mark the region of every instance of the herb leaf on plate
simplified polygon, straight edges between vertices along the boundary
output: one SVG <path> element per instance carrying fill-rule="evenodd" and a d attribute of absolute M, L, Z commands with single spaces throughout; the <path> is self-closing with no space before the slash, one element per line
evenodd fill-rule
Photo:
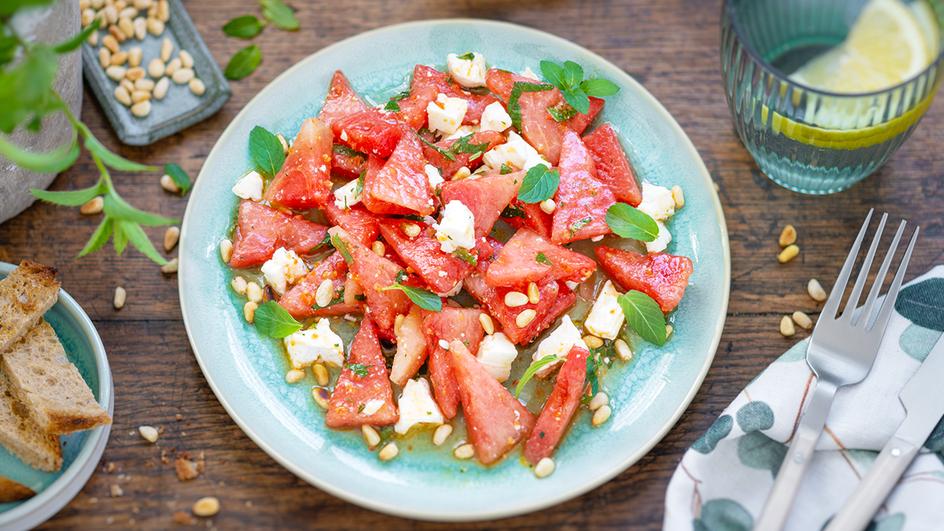
<path fill-rule="evenodd" d="M 520 378 L 515 388 L 515 397 L 519 396 L 524 387 L 534 376 L 540 369 L 558 360 L 557 356 L 551 354 L 532 362 Z"/>
<path fill-rule="evenodd" d="M 349 249 L 346 243 L 342 240 L 335 234 L 331 234 L 329 236 L 331 245 L 342 255 L 342 257 L 349 266 L 352 262 L 353 264 L 353 259 Z"/>
<path fill-rule="evenodd" d="M 632 290 L 618 297 L 618 302 L 626 318 L 627 322 L 644 340 L 660 346 L 665 343 L 667 336 L 665 316 L 658 303 L 645 293 L 636 290 Z"/>
<path fill-rule="evenodd" d="M 232 56 L 226 66 L 224 72 L 226 78 L 232 80 L 239 80 L 251 75 L 262 62 L 262 53 L 260 48 L 256 45 L 252 44 L 241 49 Z"/>
<path fill-rule="evenodd" d="M 228 21 L 222 28 L 223 32 L 228 36 L 243 39 L 251 39 L 261 33 L 266 24 L 254 15 L 242 15 L 234 18 Z"/>
<path fill-rule="evenodd" d="M 611 205 L 606 214 L 606 221 L 612 232 L 623 238 L 628 238 L 646 242 L 654 241 L 658 235 L 659 229 L 655 221 L 647 214 L 628 204 L 619 202 Z"/>
<path fill-rule="evenodd" d="M 513 126 L 520 131 L 521 127 L 521 108 L 518 100 L 522 94 L 529 92 L 539 92 L 553 90 L 555 86 L 550 84 L 534 82 L 515 82 L 513 86 L 508 100 L 507 111 L 512 120 Z"/>
<path fill-rule="evenodd" d="M 584 79 L 584 70 L 580 64 L 567 60 L 562 65 L 549 60 L 541 60 L 540 67 L 542 74 L 547 81 L 559 89 L 566 102 L 577 112 L 584 114 L 589 113 L 589 96 L 602 97 L 613 95 L 619 91 L 619 86 L 608 80 L 601 78 Z M 549 108 L 548 110 L 557 121 L 563 121 Z"/>
<path fill-rule="evenodd" d="M 525 203 L 539 203 L 554 196 L 560 181 L 560 176 L 558 170 L 550 169 L 542 164 L 538 164 L 528 170 L 517 195 L 518 199 Z"/>
<path fill-rule="evenodd" d="M 397 274 L 397 279 L 392 285 L 382 288 L 381 291 L 393 290 L 394 289 L 403 291 L 412 302 L 421 308 L 429 311 L 438 312 L 442 311 L 442 301 L 440 297 L 434 293 L 417 287 L 402 284 L 401 281 L 405 279 L 406 274 L 402 271 Z"/>
<path fill-rule="evenodd" d="M 290 315 L 288 311 L 274 301 L 267 301 L 256 309 L 253 321 L 259 332 L 267 336 L 280 339 L 288 336 L 300 330 L 303 326 Z"/>
<path fill-rule="evenodd" d="M 285 161 L 285 155 L 281 143 L 276 135 L 261 126 L 256 126 L 250 131 L 249 142 L 250 156 L 257 170 L 269 177 L 273 177 L 278 173 Z"/>

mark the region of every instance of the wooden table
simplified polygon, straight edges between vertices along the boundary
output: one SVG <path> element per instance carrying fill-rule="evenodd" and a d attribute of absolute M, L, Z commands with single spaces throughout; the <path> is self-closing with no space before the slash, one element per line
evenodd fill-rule
<path fill-rule="evenodd" d="M 718 413 L 760 370 L 793 342 L 778 335 L 779 317 L 800 308 L 814 315 L 818 309 L 805 292 L 807 278 L 832 279 L 866 210 L 871 206 L 920 223 L 924 232 L 910 269 L 915 275 L 940 262 L 944 248 L 944 166 L 941 104 L 935 105 L 917 132 L 881 172 L 845 193 L 827 197 L 803 197 L 780 188 L 762 176 L 734 134 L 719 80 L 719 2 L 680 0 L 616 2 L 519 1 L 401 2 L 391 8 L 363 0 L 349 0 L 343 8 L 328 7 L 336 2 L 296 2 L 303 30 L 294 35 L 268 29 L 257 40 L 266 55 L 262 67 L 250 78 L 232 84 L 233 98 L 211 119 L 146 148 L 120 147 L 89 92 L 82 115 L 99 137 L 129 158 L 151 163 L 178 162 L 194 176 L 222 130 L 253 95 L 294 62 L 338 40 L 379 26 L 417 19 L 449 17 L 494 17 L 551 32 L 595 51 L 633 75 L 666 106 L 690 136 L 720 187 L 732 249 L 732 287 L 725 331 L 710 373 L 682 420 L 652 452 L 608 484 L 560 506 L 495 523 L 508 528 L 660 528 L 666 485 L 684 450 L 707 428 Z M 115 425 L 102 464 L 80 495 L 45 526 L 95 528 L 137 526 L 156 529 L 172 527 L 174 511 L 186 511 L 197 498 L 213 494 L 222 500 L 222 512 L 205 525 L 218 527 L 431 528 L 442 527 L 388 517 L 347 503 L 307 485 L 274 462 L 239 430 L 214 397 L 194 360 L 179 313 L 176 278 L 163 276 L 150 261 L 133 251 L 117 259 L 110 249 L 80 260 L 73 259 L 99 220 L 80 216 L 77 211 L 38 204 L 0 228 L 0 258 L 10 261 L 29 258 L 58 266 L 64 286 L 85 307 L 97 325 L 110 355 L 116 388 Z M 222 0 L 210 2 L 186 1 L 187 8 L 221 65 L 244 43 L 224 37 L 219 28 L 232 16 L 256 11 L 254 0 Z M 122 194 L 138 207 L 181 217 L 186 201 L 161 191 L 157 175 L 126 174 L 116 178 Z M 777 234 L 784 223 L 793 223 L 799 229 L 802 254 L 787 266 L 776 263 Z M 173 468 L 174 451 L 206 457 L 206 472 L 193 482 L 179 483 Z M 90 185 L 97 174 L 86 157 L 55 181 L 54 190 Z M 157 446 L 144 442 L 134 430 L 144 423 L 164 429 Z M 119 312 L 112 308 L 112 293 L 118 284 L 128 289 L 128 305 Z M 111 486 L 120 485 L 124 496 L 111 497 Z M 161 462 L 162 451 L 171 457 L 169 465 Z M 159 243 L 161 230 L 154 230 L 151 238 Z"/>

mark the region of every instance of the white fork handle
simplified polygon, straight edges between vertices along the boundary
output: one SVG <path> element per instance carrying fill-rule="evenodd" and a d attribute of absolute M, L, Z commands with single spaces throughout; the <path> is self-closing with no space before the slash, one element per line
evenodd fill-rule
<path fill-rule="evenodd" d="M 917 454 L 920 448 L 895 436 L 888 442 L 874 462 L 852 496 L 830 523 L 825 531 L 859 531 L 865 528 Z"/>
<path fill-rule="evenodd" d="M 784 526 L 803 477 L 812 459 L 816 444 L 821 435 L 837 389 L 834 384 L 817 379 L 811 399 L 802 417 L 791 446 L 781 465 L 768 500 L 754 528 L 755 531 L 780 531 Z"/>

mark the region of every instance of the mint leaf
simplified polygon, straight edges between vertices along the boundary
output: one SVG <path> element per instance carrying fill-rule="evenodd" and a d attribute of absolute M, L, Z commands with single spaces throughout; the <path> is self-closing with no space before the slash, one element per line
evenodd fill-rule
<path fill-rule="evenodd" d="M 549 107 L 547 107 L 547 111 L 556 122 L 564 122 L 578 114 L 577 110 L 570 106 L 571 105 L 560 105 Z"/>
<path fill-rule="evenodd" d="M 339 154 L 349 157 L 361 157 L 366 159 L 366 154 L 365 154 L 347 146 L 342 144 L 333 144 L 333 152 Z"/>
<path fill-rule="evenodd" d="M 587 95 L 597 97 L 604 97 L 613 95 L 619 92 L 620 87 L 614 83 L 608 80 L 600 78 L 593 78 L 582 81 L 580 87 Z"/>
<path fill-rule="evenodd" d="M 236 52 L 230 59 L 225 68 L 224 73 L 225 77 L 230 80 L 240 80 L 252 74 L 262 61 L 262 54 L 261 50 L 257 45 L 253 44 L 245 47 Z"/>
<path fill-rule="evenodd" d="M 462 248 L 457 248 L 453 254 L 458 258 L 473 266 L 477 266 L 477 256 L 473 254 L 467 250 Z"/>
<path fill-rule="evenodd" d="M 351 370 L 356 377 L 363 378 L 369 375 L 369 367 L 363 364 L 354 363 L 348 365 L 347 368 Z"/>
<path fill-rule="evenodd" d="M 551 266 L 553 265 L 549 258 L 542 252 L 538 252 L 534 260 L 538 263 L 546 265 Z"/>
<path fill-rule="evenodd" d="M 563 63 L 563 72 L 562 79 L 564 84 L 563 88 L 570 89 L 574 89 L 579 85 L 583 78 L 584 72 L 582 66 L 573 61 L 568 60 Z"/>
<path fill-rule="evenodd" d="M 515 397 L 519 396 L 524 387 L 534 376 L 540 369 L 558 360 L 557 356 L 550 354 L 539 359 L 531 363 L 531 364 L 522 375 L 515 388 Z"/>
<path fill-rule="evenodd" d="M 256 309 L 253 321 L 260 333 L 267 336 L 280 339 L 288 336 L 300 330 L 303 326 L 290 315 L 288 311 L 274 301 L 267 301 Z"/>
<path fill-rule="evenodd" d="M 657 302 L 643 292 L 632 290 L 618 297 L 618 303 L 622 309 L 628 323 L 644 340 L 657 345 L 663 345 L 666 340 L 666 327 L 665 316 Z"/>
<path fill-rule="evenodd" d="M 158 167 L 151 165 L 147 165 L 134 162 L 112 152 L 102 144 L 94 137 L 88 136 L 84 143 L 84 147 L 92 154 L 100 158 L 103 164 L 107 167 L 122 171 L 135 172 L 153 172 L 158 171 Z"/>
<path fill-rule="evenodd" d="M 427 140 L 422 136 L 418 135 L 418 137 L 422 142 L 447 159 L 451 161 L 455 161 L 455 155 L 449 150 L 442 148 L 431 142 Z"/>
<path fill-rule="evenodd" d="M 404 292 L 411 301 L 421 308 L 429 311 L 440 312 L 442 309 L 442 301 L 439 296 L 429 291 L 419 288 L 401 284 L 396 281 L 393 285 L 385 287 L 381 291 L 396 289 Z"/>
<path fill-rule="evenodd" d="M 458 139 L 450 146 L 449 150 L 453 153 L 457 154 L 462 153 L 473 154 L 482 153 L 487 150 L 489 144 L 487 142 L 478 144 L 471 144 L 471 139 L 474 134 L 468 134 Z"/>
<path fill-rule="evenodd" d="M 613 95 L 619 91 L 619 86 L 608 80 L 600 78 L 584 79 L 584 71 L 581 65 L 572 61 L 565 61 L 562 66 L 548 60 L 542 60 L 541 65 L 541 71 L 547 81 L 551 83 L 560 90 L 565 100 L 573 109 L 582 114 L 587 114 L 589 110 L 589 96 L 602 97 Z"/>
<path fill-rule="evenodd" d="M 349 266 L 352 262 L 353 264 L 353 259 L 348 247 L 347 244 L 336 235 L 331 233 L 330 238 L 330 243 L 337 251 L 341 253 L 342 257 Z"/>
<path fill-rule="evenodd" d="M 560 65 L 548 60 L 542 60 L 539 64 L 542 74 L 547 81 L 558 87 L 564 86 L 564 70 Z"/>
<path fill-rule="evenodd" d="M 562 94 L 565 100 L 573 109 L 582 114 L 587 114 L 589 111 L 589 98 L 583 91 L 578 89 L 579 90 L 562 90 Z"/>
<path fill-rule="evenodd" d="M 474 52 L 465 52 L 467 53 L 458 56 L 458 59 L 470 61 L 474 60 Z"/>
<path fill-rule="evenodd" d="M 586 374 L 585 378 L 589 385 L 591 393 L 590 394 L 591 398 L 596 395 L 599 389 L 599 380 L 597 371 L 599 363 L 595 354 L 596 353 L 591 353 L 591 355 L 586 358 Z"/>
<path fill-rule="evenodd" d="M 524 82 L 515 82 L 513 86 L 508 100 L 507 111 L 512 119 L 513 125 L 516 129 L 521 129 L 521 112 L 520 105 L 518 101 L 522 94 L 528 92 L 540 92 L 554 89 L 554 85 L 544 83 Z"/>
<path fill-rule="evenodd" d="M 283 30 L 294 31 L 299 29 L 299 23 L 292 8 L 287 5 L 281 0 L 260 0 L 263 16 L 277 27 Z"/>
<path fill-rule="evenodd" d="M 264 23 L 254 15 L 243 15 L 230 20 L 222 27 L 222 31 L 228 36 L 243 39 L 251 39 L 258 35 L 264 28 Z"/>
<path fill-rule="evenodd" d="M 579 231 L 581 229 L 592 221 L 592 217 L 588 216 L 577 220 L 573 222 L 569 228 L 569 232 L 570 232 L 572 236 L 576 235 Z"/>
<path fill-rule="evenodd" d="M 410 91 L 403 91 L 393 96 L 392 96 L 384 107 L 384 109 L 388 111 L 399 112 L 400 110 L 399 104 L 397 102 L 408 97 L 410 95 Z"/>
<path fill-rule="evenodd" d="M 119 241 L 119 234 L 128 242 L 139 251 L 157 264 L 164 265 L 167 261 L 157 250 L 144 231 L 139 224 L 130 221 L 122 220 L 116 222 L 114 234 L 114 242 L 116 246 L 116 250 L 120 255 L 125 243 L 121 245 L 122 249 L 118 249 Z"/>
<path fill-rule="evenodd" d="M 559 172 L 548 168 L 542 164 L 538 164 L 530 169 L 526 174 L 517 196 L 520 201 L 527 203 L 538 203 L 552 197 L 555 193 L 559 185 Z"/>
<path fill-rule="evenodd" d="M 171 177 L 180 190 L 181 195 L 185 195 L 192 187 L 192 183 L 187 173 L 177 164 L 173 163 L 168 163 L 164 168 L 165 173 Z"/>
<path fill-rule="evenodd" d="M 505 163 L 503 163 L 500 168 L 500 174 L 503 175 L 508 174 L 513 172 L 514 170 L 513 168 Z"/>
<path fill-rule="evenodd" d="M 276 135 L 261 126 L 256 126 L 250 131 L 249 142 L 250 157 L 258 171 L 270 177 L 274 177 L 282 167 L 285 159 L 285 155 L 281 143 Z"/>
<path fill-rule="evenodd" d="M 614 203 L 606 212 L 606 221 L 612 232 L 623 238 L 628 238 L 646 242 L 654 241 L 658 235 L 659 229 L 657 223 L 647 214 L 625 203 Z"/>
<path fill-rule="evenodd" d="M 138 209 L 130 205 L 113 190 L 109 190 L 104 196 L 104 212 L 117 220 L 125 220 L 145 226 L 161 226 L 175 224 L 179 222 L 177 219 L 155 214 Z"/>
<path fill-rule="evenodd" d="M 94 252 L 102 248 L 114 232 L 114 220 L 106 215 L 94 232 L 82 250 L 78 254 L 79 257 L 85 256 Z"/>

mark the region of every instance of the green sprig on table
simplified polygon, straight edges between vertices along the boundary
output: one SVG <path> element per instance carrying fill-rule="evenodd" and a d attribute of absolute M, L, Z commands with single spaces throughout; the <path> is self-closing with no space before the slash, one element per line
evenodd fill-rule
<path fill-rule="evenodd" d="M 280 29 L 287 31 L 297 31 L 300 25 L 293 9 L 282 0 L 259 0 L 259 5 L 264 21 L 251 14 L 238 16 L 228 21 L 222 28 L 225 35 L 232 37 L 246 40 L 253 39 L 261 33 L 267 24 L 271 24 Z M 240 80 L 252 74 L 262 62 L 263 58 L 262 52 L 258 45 L 252 44 L 239 50 L 231 57 L 224 70 L 224 75 L 231 80 Z"/>

